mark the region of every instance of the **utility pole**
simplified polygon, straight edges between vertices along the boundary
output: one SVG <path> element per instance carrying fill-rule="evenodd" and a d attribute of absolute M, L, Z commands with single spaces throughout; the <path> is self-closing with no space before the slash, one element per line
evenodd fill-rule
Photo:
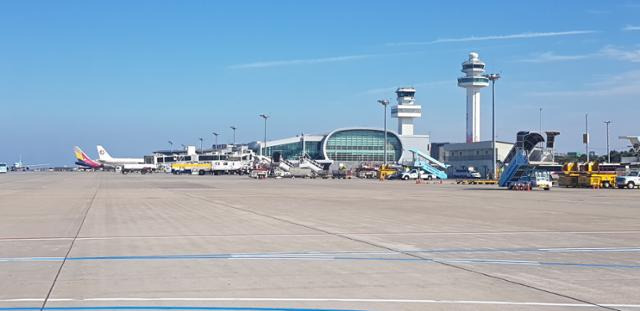
<path fill-rule="evenodd" d="M 387 160 L 387 107 L 389 103 L 389 100 L 378 100 L 378 104 L 379 103 L 384 106 L 384 136 L 383 157 L 383 164 L 386 168 Z"/>
<path fill-rule="evenodd" d="M 611 163 L 611 156 L 609 146 L 609 126 L 612 121 L 608 120 L 603 122 L 606 124 L 606 148 L 608 163 Z"/>
<path fill-rule="evenodd" d="M 270 116 L 266 114 L 260 114 L 259 116 L 264 119 L 264 140 L 262 145 L 261 146 L 261 155 L 265 155 L 263 154 L 265 153 L 263 149 L 266 149 L 267 137 L 267 120 Z"/>
<path fill-rule="evenodd" d="M 540 107 L 539 110 L 539 133 L 542 134 L 542 114 L 543 108 Z"/>
<path fill-rule="evenodd" d="M 238 129 L 234 126 L 230 126 L 230 127 L 233 131 L 233 144 L 235 147 L 236 141 L 236 129 Z"/>
<path fill-rule="evenodd" d="M 172 148 L 173 144 L 173 143 L 170 139 L 168 142 L 170 146 L 170 152 L 173 152 L 173 146 Z"/>
<path fill-rule="evenodd" d="M 215 140 L 215 145 L 214 149 L 217 149 L 218 141 L 218 135 L 220 135 L 216 132 L 212 132 L 213 136 L 214 134 Z"/>
<path fill-rule="evenodd" d="M 586 161 L 587 163 L 590 162 L 589 145 L 589 140 L 588 121 L 588 113 L 586 113 L 585 116 L 585 134 L 583 138 L 584 144 L 585 142 L 586 152 Z"/>
<path fill-rule="evenodd" d="M 492 82 L 492 153 L 493 161 L 492 159 L 493 178 L 496 179 L 497 177 L 497 155 L 496 146 L 495 123 L 495 82 L 501 78 L 500 74 L 489 74 L 485 76 Z"/>

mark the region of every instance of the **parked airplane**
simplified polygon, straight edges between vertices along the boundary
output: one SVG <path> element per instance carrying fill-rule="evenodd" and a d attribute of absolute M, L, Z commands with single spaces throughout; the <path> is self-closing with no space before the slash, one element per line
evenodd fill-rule
<path fill-rule="evenodd" d="M 85 168 L 97 169 L 105 167 L 100 163 L 98 161 L 94 160 L 89 157 L 77 146 L 75 146 L 74 148 L 74 152 L 77 162 L 76 160 L 75 164 Z"/>
<path fill-rule="evenodd" d="M 144 162 L 144 158 L 115 158 L 111 157 L 104 147 L 98 144 L 97 148 L 99 156 L 98 161 L 105 166 L 113 167 L 121 169 L 123 173 L 138 171 L 142 173 L 153 172 L 157 167 L 153 164 L 147 164 Z"/>
<path fill-rule="evenodd" d="M 144 158 L 115 158 L 111 157 L 104 147 L 98 144 L 97 149 L 99 156 L 99 161 L 104 164 L 107 164 L 115 166 L 125 164 L 144 164 Z"/>
<path fill-rule="evenodd" d="M 11 166 L 11 171 L 27 171 L 33 168 L 38 167 L 42 167 L 50 165 L 48 163 L 44 164 L 26 164 L 22 162 L 22 158 L 20 154 L 19 159 L 19 161 L 14 163 L 12 167 Z"/>

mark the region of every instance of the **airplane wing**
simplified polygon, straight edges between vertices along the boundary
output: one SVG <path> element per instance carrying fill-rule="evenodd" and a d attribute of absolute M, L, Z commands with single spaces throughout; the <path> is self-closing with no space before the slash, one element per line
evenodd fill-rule
<path fill-rule="evenodd" d="M 47 163 L 43 163 L 45 164 L 22 164 L 22 166 L 27 167 L 35 167 L 48 166 L 51 164 Z"/>
<path fill-rule="evenodd" d="M 619 139 L 625 139 L 629 140 L 635 150 L 640 150 L 640 136 L 619 136 Z"/>

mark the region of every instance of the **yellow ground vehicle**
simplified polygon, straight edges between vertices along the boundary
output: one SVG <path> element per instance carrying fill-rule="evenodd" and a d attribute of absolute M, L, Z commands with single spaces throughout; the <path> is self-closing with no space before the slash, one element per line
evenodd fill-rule
<path fill-rule="evenodd" d="M 600 168 L 599 163 L 595 162 L 591 162 L 586 165 L 584 174 L 580 175 L 578 179 L 578 183 L 580 187 L 595 187 L 610 188 L 615 186 L 617 174 L 615 172 L 607 171 L 601 171 Z"/>
<path fill-rule="evenodd" d="M 559 187 L 578 187 L 578 178 L 580 175 L 578 168 L 578 164 L 574 162 L 570 162 L 563 165 L 563 174 L 559 176 L 558 183 Z"/>
<path fill-rule="evenodd" d="M 397 170 L 388 165 L 383 165 L 379 168 L 379 172 L 378 176 L 380 180 L 385 180 L 389 178 L 389 176 L 391 176 L 397 173 Z"/>
<path fill-rule="evenodd" d="M 196 173 L 202 175 L 207 172 L 212 170 L 212 163 L 199 163 L 181 162 L 179 163 L 171 163 L 171 169 L 172 173 L 176 174 L 191 173 L 191 174 Z"/>
<path fill-rule="evenodd" d="M 592 188 L 596 187 L 609 188 L 615 186 L 617 174 L 615 172 L 607 171 L 601 171 L 598 162 L 590 162 L 580 167 L 577 163 L 568 163 L 563 166 L 563 175 L 560 176 L 559 181 L 559 186 L 564 187 L 587 187 Z"/>

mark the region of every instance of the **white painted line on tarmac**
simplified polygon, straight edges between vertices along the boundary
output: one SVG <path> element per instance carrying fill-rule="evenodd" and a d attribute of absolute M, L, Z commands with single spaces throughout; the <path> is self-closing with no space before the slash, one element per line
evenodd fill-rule
<path fill-rule="evenodd" d="M 640 230 L 630 230 L 628 231 L 532 231 L 510 232 L 399 232 L 377 233 L 338 232 L 337 234 L 359 236 L 390 236 L 413 235 L 503 235 L 526 234 L 635 234 L 640 233 Z M 327 237 L 327 234 L 234 234 L 228 235 L 195 235 L 173 236 L 123 236 L 101 237 L 78 237 L 77 240 L 107 240 L 130 239 L 178 239 L 201 238 L 234 237 L 242 238 L 243 237 Z M 0 242 L 41 241 L 74 240 L 72 237 L 51 237 L 49 238 L 44 237 L 40 238 L 0 238 Z"/>
<path fill-rule="evenodd" d="M 60 241 L 73 240 L 73 238 L 65 237 L 54 237 L 50 238 L 14 238 L 0 239 L 0 242 L 7 242 L 36 241 Z"/>
<path fill-rule="evenodd" d="M 524 306 L 557 307 L 567 307 L 596 308 L 599 306 L 623 308 L 640 308 L 640 304 L 600 303 L 596 305 L 584 303 L 535 302 L 501 301 L 487 300 L 489 301 L 477 300 L 448 300 L 426 299 L 378 299 L 356 298 L 267 298 L 263 297 L 257 298 L 233 297 L 226 298 L 222 297 L 161 297 L 153 298 L 131 297 L 114 297 L 112 298 L 51 298 L 47 300 L 50 302 L 154 302 L 179 301 L 199 302 L 216 301 L 220 302 L 223 301 L 232 302 L 236 301 L 249 302 L 338 302 L 361 303 L 400 303 L 423 304 L 455 304 L 478 305 L 501 305 Z M 40 302 L 45 300 L 40 298 L 21 298 L 17 299 L 0 299 L 0 302 Z"/>
<path fill-rule="evenodd" d="M 586 248 L 543 248 L 539 249 L 540 251 L 553 252 L 635 252 L 640 251 L 640 247 L 593 247 L 589 248 L 585 247 Z"/>
<path fill-rule="evenodd" d="M 359 236 L 360 235 L 371 235 L 376 236 L 378 235 L 383 236 L 387 235 L 391 236 L 398 235 L 465 235 L 506 235 L 529 234 L 631 234 L 640 233 L 640 230 L 626 230 L 622 231 L 516 231 L 494 232 L 400 232 L 378 233 L 369 233 L 347 232 L 338 232 L 338 234 Z"/>

